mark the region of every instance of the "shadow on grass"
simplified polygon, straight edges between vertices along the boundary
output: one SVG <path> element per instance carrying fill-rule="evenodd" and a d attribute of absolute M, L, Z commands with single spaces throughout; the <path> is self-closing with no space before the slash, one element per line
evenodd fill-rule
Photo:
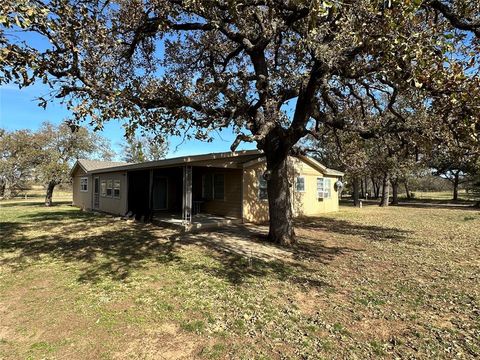
<path fill-rule="evenodd" d="M 269 277 L 310 287 L 323 288 L 333 286 L 323 279 L 318 279 L 318 273 L 312 266 L 316 264 L 326 265 L 337 257 L 359 250 L 342 246 L 326 246 L 324 240 L 303 238 L 295 247 L 287 249 L 264 241 L 264 229 L 234 226 L 210 233 L 183 234 L 151 225 L 115 221 L 112 217 L 71 210 L 46 209 L 42 211 L 21 214 L 17 217 L 21 222 L 1 222 L 2 238 L 0 245 L 0 253 L 6 255 L 0 259 L 0 263 L 19 270 L 27 268 L 37 260 L 50 257 L 71 264 L 79 272 L 78 281 L 83 282 L 97 282 L 107 278 L 117 281 L 124 281 L 136 270 L 158 264 L 169 264 L 192 276 L 199 271 L 225 280 L 234 285 L 239 285 L 252 278 Z M 342 221 L 325 218 L 299 221 L 298 225 L 309 228 L 362 236 L 368 239 L 397 241 L 407 236 L 405 231 L 371 226 L 359 226 Z M 198 253 L 188 251 L 189 256 L 183 250 L 192 250 L 195 244 Z M 198 246 L 206 250 L 200 252 Z M 193 262 L 191 253 L 195 254 Z"/>
<path fill-rule="evenodd" d="M 39 200 L 37 201 L 15 201 L 7 200 L 7 202 L 1 201 L 0 202 L 0 208 L 5 207 L 3 208 L 22 207 L 40 207 L 45 208 L 44 202 Z M 72 204 L 72 201 L 64 200 L 66 201 L 54 201 L 53 205 L 50 207 L 63 206 Z"/>
<path fill-rule="evenodd" d="M 296 222 L 297 226 L 307 229 L 324 231 L 346 235 L 358 236 L 370 241 L 384 241 L 397 242 L 405 240 L 411 232 L 403 229 L 377 226 L 371 225 L 363 225 L 356 223 L 351 223 L 344 220 L 340 220 L 324 217 L 313 217 L 311 218 L 305 218 L 297 219 Z"/>
<path fill-rule="evenodd" d="M 427 199 L 399 199 L 399 203 L 396 205 L 390 204 L 390 206 L 397 207 L 427 208 L 434 209 L 450 209 L 473 210 L 479 209 L 475 207 L 476 203 L 474 200 L 455 200 L 457 201 L 449 200 Z M 380 200 L 372 199 L 367 200 L 361 200 L 363 207 L 374 206 L 379 206 Z M 353 200 L 345 199 L 340 200 L 340 205 L 349 207 L 353 207 Z"/>

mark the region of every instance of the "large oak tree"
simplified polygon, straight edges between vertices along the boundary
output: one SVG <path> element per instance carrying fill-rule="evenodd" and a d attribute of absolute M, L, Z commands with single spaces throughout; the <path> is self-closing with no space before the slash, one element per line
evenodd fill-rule
<path fill-rule="evenodd" d="M 435 104 L 432 97 L 457 96 L 467 102 L 478 93 L 478 75 L 476 65 L 480 32 L 479 3 L 466 0 L 248 0 L 241 1 L 215 0 L 120 0 L 114 1 L 94 0 L 6 1 L 2 4 L 0 21 L 6 29 L 0 33 L 0 62 L 4 71 L 0 81 L 14 81 L 26 87 L 40 77 L 51 86 L 55 96 L 62 99 L 71 110 L 75 121 L 87 119 L 98 127 L 112 119 L 127 119 L 131 132 L 140 126 L 163 135 L 186 133 L 201 139 L 208 139 L 213 129 L 232 127 L 238 135 L 232 150 L 242 141 L 254 142 L 266 155 L 270 223 L 269 240 L 289 245 L 294 239 L 287 168 L 287 157 L 302 137 L 315 134 L 320 124 L 340 129 L 349 128 L 368 138 L 377 131 L 403 132 L 402 115 L 398 110 L 397 99 L 406 93 L 414 93 L 426 107 Z M 389 121 L 380 129 L 370 125 L 371 116 L 352 117 L 351 107 L 373 107 L 377 112 L 390 114 Z M 45 49 L 17 40 L 10 31 L 19 29 L 33 31 L 47 39 L 50 45 Z M 464 119 L 465 131 L 478 131 L 470 125 L 476 120 L 472 114 Z M 40 99 L 44 104 L 50 99 Z"/>

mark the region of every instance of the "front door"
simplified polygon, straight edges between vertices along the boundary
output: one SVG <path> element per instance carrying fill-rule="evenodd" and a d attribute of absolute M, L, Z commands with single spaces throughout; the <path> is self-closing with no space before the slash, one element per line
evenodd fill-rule
<path fill-rule="evenodd" d="M 94 179 L 94 200 L 93 207 L 94 209 L 98 209 L 99 207 L 99 179 L 100 178 L 96 177 Z"/>
<path fill-rule="evenodd" d="M 167 210 L 168 186 L 168 181 L 166 177 L 155 177 L 153 187 L 153 210 Z"/>

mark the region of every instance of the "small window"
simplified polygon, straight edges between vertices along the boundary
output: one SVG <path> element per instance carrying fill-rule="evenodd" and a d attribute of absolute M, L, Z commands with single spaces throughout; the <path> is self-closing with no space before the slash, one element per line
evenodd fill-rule
<path fill-rule="evenodd" d="M 108 197 L 112 197 L 113 193 L 113 182 L 110 178 L 109 180 L 107 180 L 106 192 L 106 196 Z"/>
<path fill-rule="evenodd" d="M 258 198 L 261 200 L 267 200 L 268 198 L 267 186 L 267 182 L 264 177 L 262 173 L 258 178 L 258 187 L 259 191 L 258 194 Z"/>
<path fill-rule="evenodd" d="M 80 191 L 83 192 L 87 192 L 88 190 L 88 179 L 87 177 L 84 177 L 80 178 Z"/>
<path fill-rule="evenodd" d="M 317 199 L 319 199 L 319 200 L 324 198 L 324 178 L 317 177 Z"/>
<path fill-rule="evenodd" d="M 214 193 L 214 199 L 217 200 L 224 200 L 225 190 L 225 179 L 224 174 L 215 174 L 214 177 L 214 187 L 213 185 Z"/>
<path fill-rule="evenodd" d="M 305 192 L 305 177 L 303 176 L 298 176 L 296 179 L 296 191 L 299 192 Z"/>
<path fill-rule="evenodd" d="M 324 178 L 324 198 L 330 198 L 331 196 L 331 179 L 329 178 Z"/>
<path fill-rule="evenodd" d="M 113 187 L 113 197 L 116 198 L 120 198 L 120 180 L 114 180 Z"/>
<path fill-rule="evenodd" d="M 102 180 L 101 183 L 100 188 L 101 192 L 101 196 L 104 197 L 107 195 L 106 187 L 107 188 L 106 180 Z"/>

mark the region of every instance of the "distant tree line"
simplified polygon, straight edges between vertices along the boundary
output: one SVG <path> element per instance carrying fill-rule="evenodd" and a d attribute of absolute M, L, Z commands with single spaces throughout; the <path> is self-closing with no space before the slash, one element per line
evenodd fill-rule
<path fill-rule="evenodd" d="M 119 157 L 128 162 L 138 162 L 158 159 L 164 157 L 168 146 L 164 143 L 155 143 L 153 139 L 148 137 L 132 137 L 124 141 L 120 156 L 116 155 L 107 139 L 98 134 L 83 127 L 76 126 L 72 127 L 64 123 L 57 125 L 45 121 L 37 131 L 26 129 L 11 131 L 0 129 L 0 198 L 8 199 L 16 196 L 21 192 L 28 188 L 28 185 L 34 183 L 43 185 L 46 191 L 45 198 L 45 206 L 51 206 L 54 189 L 61 184 L 71 183 L 70 170 L 77 159 L 111 160 L 115 157 Z"/>

